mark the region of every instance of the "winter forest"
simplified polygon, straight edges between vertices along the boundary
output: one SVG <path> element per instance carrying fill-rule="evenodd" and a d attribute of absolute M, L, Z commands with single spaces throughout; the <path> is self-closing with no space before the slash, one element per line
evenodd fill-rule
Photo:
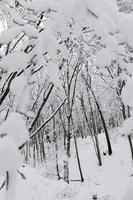
<path fill-rule="evenodd" d="M 133 0 L 0 0 L 0 200 L 133 200 Z"/>

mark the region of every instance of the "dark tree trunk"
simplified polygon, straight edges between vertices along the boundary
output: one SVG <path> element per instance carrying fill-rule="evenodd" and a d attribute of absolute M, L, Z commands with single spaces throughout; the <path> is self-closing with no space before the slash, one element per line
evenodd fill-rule
<path fill-rule="evenodd" d="M 132 135 L 130 133 L 128 136 L 128 139 L 130 147 L 131 152 L 132 162 L 133 164 L 133 148 L 132 139 Z"/>
<path fill-rule="evenodd" d="M 82 171 L 80 161 L 78 149 L 77 144 L 76 136 L 74 134 L 74 140 L 76 152 L 77 160 L 80 174 L 81 180 L 81 182 L 84 182 L 83 174 Z"/>
<path fill-rule="evenodd" d="M 64 180 L 65 182 L 69 183 L 69 166 L 67 158 L 65 161 L 64 159 Z"/>
<path fill-rule="evenodd" d="M 55 148 L 55 153 L 56 165 L 56 169 L 58 180 L 60 180 L 61 179 L 59 171 L 58 157 L 58 143 L 57 139 L 58 141 L 56 129 L 56 124 L 55 117 L 53 117 L 53 140 Z M 54 111 L 53 106 L 51 106 L 52 108 L 53 113 Z"/>
<path fill-rule="evenodd" d="M 92 89 L 91 90 L 92 94 L 94 98 L 96 105 L 100 115 L 104 130 L 106 138 L 108 149 L 108 154 L 111 155 L 112 153 L 112 149 L 110 140 L 108 132 L 105 121 L 104 117 L 98 102 L 94 93 Z"/>
<path fill-rule="evenodd" d="M 93 130 L 95 140 L 96 146 L 97 155 L 100 167 L 101 165 L 102 167 L 102 163 L 100 150 L 99 145 L 98 134 L 96 129 L 96 125 L 94 117 L 93 109 L 92 108 L 92 104 L 89 96 L 88 98 L 91 110 L 91 116 L 92 120 Z"/>
<path fill-rule="evenodd" d="M 88 119 L 85 108 L 83 96 L 81 98 L 81 103 L 84 115 L 88 128 L 90 131 L 92 138 L 92 139 L 94 146 L 95 152 L 98 159 L 99 164 L 101 167 L 102 164 L 100 151 L 99 146 L 98 138 L 96 132 L 94 121 L 95 120 L 92 120 L 93 124 L 93 133 L 90 127 Z M 93 138 L 94 135 L 95 141 Z"/>
<path fill-rule="evenodd" d="M 122 115 L 124 120 L 128 119 L 127 118 L 126 113 L 126 108 L 123 102 L 121 103 L 122 105 Z"/>
<path fill-rule="evenodd" d="M 131 117 L 130 113 L 131 109 L 130 106 L 127 106 L 127 110 L 128 114 L 127 113 L 129 119 L 130 115 Z"/>

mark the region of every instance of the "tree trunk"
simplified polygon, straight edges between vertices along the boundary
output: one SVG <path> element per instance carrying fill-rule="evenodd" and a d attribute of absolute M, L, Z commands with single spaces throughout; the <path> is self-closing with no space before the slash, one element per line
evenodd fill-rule
<path fill-rule="evenodd" d="M 126 113 L 126 108 L 123 102 L 121 102 L 122 110 L 123 121 L 124 120 L 128 119 L 127 118 Z"/>
<path fill-rule="evenodd" d="M 64 181 L 68 183 L 69 183 L 69 169 L 68 156 L 65 161 L 64 159 Z"/>
<path fill-rule="evenodd" d="M 15 200 L 16 194 L 15 195 L 16 189 L 16 183 L 17 171 L 15 170 L 11 170 L 7 172 L 6 173 L 6 187 L 5 200 Z"/>
<path fill-rule="evenodd" d="M 128 136 L 128 139 L 130 147 L 131 152 L 132 162 L 133 164 L 133 148 L 132 139 L 132 135 L 130 133 Z"/>
<path fill-rule="evenodd" d="M 80 161 L 78 149 L 77 144 L 76 136 L 74 134 L 74 140 L 76 152 L 77 160 L 80 174 L 81 180 L 81 182 L 84 182 L 83 174 L 82 171 Z"/>
<path fill-rule="evenodd" d="M 53 117 L 53 138 L 55 149 L 55 155 L 56 165 L 56 169 L 58 180 L 60 180 L 61 179 L 59 171 L 58 157 L 58 140 L 57 142 L 58 139 L 57 138 L 56 125 L 55 117 Z M 54 111 L 53 106 L 51 106 L 52 108 L 53 113 Z"/>
<path fill-rule="evenodd" d="M 93 124 L 93 128 L 94 134 L 92 131 L 89 125 L 89 123 L 86 112 L 84 102 L 84 100 L 82 96 L 81 101 L 82 107 L 84 115 L 88 128 L 90 131 L 92 138 L 92 139 L 94 146 L 95 152 L 98 159 L 99 164 L 101 167 L 102 164 L 100 151 L 99 146 L 98 138 L 96 134 L 95 125 L 96 124 Z M 94 119 L 92 122 L 94 123 Z M 95 138 L 95 140 L 93 139 Z M 94 135 L 94 138 L 93 137 Z"/>
<path fill-rule="evenodd" d="M 91 92 L 93 96 L 97 107 L 100 115 L 104 130 L 106 138 L 108 149 L 108 154 L 111 155 L 112 153 L 112 149 L 110 140 L 108 132 L 106 125 L 105 120 L 100 107 L 95 95 L 92 89 L 91 88 Z"/>
<path fill-rule="evenodd" d="M 96 145 L 97 155 L 100 167 L 101 165 L 102 167 L 102 163 L 100 150 L 99 145 L 98 134 L 96 129 L 96 125 L 94 117 L 94 115 L 91 102 L 90 97 L 89 98 L 89 102 L 91 110 L 91 116 L 92 120 L 93 130 L 95 141 Z"/>
<path fill-rule="evenodd" d="M 131 115 L 130 113 L 131 109 L 130 106 L 127 106 L 128 115 L 128 119 Z"/>

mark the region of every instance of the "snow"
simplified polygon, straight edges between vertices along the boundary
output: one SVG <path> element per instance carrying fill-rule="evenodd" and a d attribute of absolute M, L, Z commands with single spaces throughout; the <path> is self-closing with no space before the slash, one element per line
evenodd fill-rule
<path fill-rule="evenodd" d="M 132 164 L 130 158 L 130 149 L 128 149 L 128 142 L 125 138 L 113 139 L 114 141 L 110 140 L 112 141 L 113 155 L 110 157 L 107 156 L 109 155 L 103 156 L 103 152 L 108 152 L 106 151 L 105 142 L 105 137 L 102 133 L 102 135 L 99 135 L 99 140 L 103 164 L 102 167 L 98 167 L 98 162 L 96 156 L 94 152 L 94 148 L 90 139 L 84 140 L 82 144 L 81 140 L 80 139 L 78 143 L 79 149 L 79 153 L 81 161 L 81 164 L 85 181 L 86 193 L 89 193 L 83 195 L 89 195 L 90 199 L 91 199 L 93 194 L 97 194 L 98 197 L 107 196 L 109 195 L 109 199 L 118 199 L 116 200 L 122 199 L 123 194 L 123 190 L 126 186 L 127 182 L 129 179 L 129 174 L 131 171 Z M 76 159 L 72 158 L 71 161 L 71 178 L 74 179 L 78 179 L 79 177 L 78 166 L 76 171 Z M 78 195 L 82 200 L 82 193 L 79 192 Z M 112 135 L 119 134 L 116 130 L 115 131 Z M 88 192 L 87 185 L 89 189 L 89 191 Z"/>
<path fill-rule="evenodd" d="M 16 198 L 16 191 L 17 177 L 17 170 L 12 169 L 8 171 L 9 175 L 9 182 L 8 189 L 5 194 L 5 200 L 15 200 Z"/>
<path fill-rule="evenodd" d="M 47 30 L 42 31 L 39 35 L 37 43 L 37 51 L 39 50 L 40 53 L 41 48 L 43 53 L 48 52 L 48 55 L 51 57 L 55 56 L 57 52 L 58 46 L 56 39 L 54 34 L 50 28 L 45 29 Z"/>
<path fill-rule="evenodd" d="M 16 26 L 17 27 L 13 27 L 8 29 L 1 32 L 0 37 L 0 44 L 7 44 L 12 41 L 15 39 L 13 38 L 16 38 L 22 31 L 22 27 Z"/>
<path fill-rule="evenodd" d="M 26 35 L 30 38 L 33 38 L 31 37 L 37 38 L 38 37 L 38 33 L 39 33 L 37 29 L 33 26 L 29 24 L 25 25 L 23 29 Z"/>
<path fill-rule="evenodd" d="M 15 10 L 10 9 L 9 8 L 12 19 L 12 22 L 14 22 L 14 21 L 22 26 L 23 25 L 25 25 L 26 21 L 20 17 L 22 16 L 19 15 L 19 13 L 13 11 Z"/>
<path fill-rule="evenodd" d="M 123 200 L 132 200 L 133 198 L 133 189 L 132 191 L 133 180 L 129 180 L 127 184 L 126 188 L 124 192 L 124 195 Z"/>
<path fill-rule="evenodd" d="M 130 63 L 125 66 L 127 70 L 128 73 L 132 75 L 133 75 L 133 64 L 131 63 Z"/>
<path fill-rule="evenodd" d="M 1 160 L 0 165 L 0 174 L 10 170 L 17 169 L 18 165 L 19 167 L 20 161 L 20 155 L 18 149 L 16 145 L 10 136 L 7 135 L 3 136 L 1 135 L 6 133 L 4 131 L 0 131 L 0 162 Z"/>
<path fill-rule="evenodd" d="M 68 1 L 63 0 L 59 0 L 57 1 L 56 1 L 59 8 L 63 13 L 64 15 L 68 17 L 72 16 L 72 12 L 75 5 L 75 0 L 70 0 L 72 1 L 68 0 Z"/>
<path fill-rule="evenodd" d="M 84 183 L 76 182 L 72 182 L 68 185 L 62 181 L 50 180 L 42 176 L 44 170 L 48 170 L 44 166 L 40 167 L 36 170 L 28 166 L 20 168 L 20 171 L 25 174 L 26 179 L 24 180 L 19 176 L 17 184 L 17 200 L 45 200 L 43 199 L 52 200 L 86 200 L 91 199 L 95 193 L 99 199 L 120 200 L 132 200 L 128 198 L 132 195 L 132 189 L 131 184 L 133 179 L 130 175 L 132 174 L 132 165 L 129 146 L 128 141 L 126 137 L 121 137 L 119 130 L 111 130 L 111 138 L 113 149 L 113 153 L 111 157 L 107 155 L 103 156 L 102 152 L 106 152 L 106 148 L 105 135 L 100 133 L 99 138 L 103 164 L 102 167 L 99 167 L 92 143 L 91 139 L 89 137 L 86 139 L 78 139 L 79 157 L 80 155 L 81 165 L 85 181 Z M 75 149 L 72 142 L 72 155 L 69 161 L 70 167 L 70 179 L 80 179 L 75 153 Z M 0 199 L 3 200 L 5 191 L 3 189 L 0 193 Z"/>
<path fill-rule="evenodd" d="M 54 9 L 52 10 L 56 9 L 55 1 L 53 0 L 44 0 L 34 1 L 31 3 L 32 2 L 27 2 L 19 0 L 23 6 L 24 5 L 26 8 L 33 9 L 36 11 L 43 11 L 41 10 L 46 11 L 49 9 Z"/>
<path fill-rule="evenodd" d="M 95 27 L 94 25 L 96 35 L 101 36 L 103 39 L 107 37 L 109 33 L 108 31 L 108 27 L 107 29 L 105 22 L 103 20 L 99 20 L 95 23 Z"/>
<path fill-rule="evenodd" d="M 46 68 L 46 72 L 48 75 L 50 79 L 54 84 L 55 86 L 59 86 L 60 88 L 61 84 L 61 83 L 59 79 L 59 72 L 58 68 L 56 64 L 52 62 L 49 62 Z"/>
<path fill-rule="evenodd" d="M 133 132 L 133 118 L 131 117 L 127 119 L 126 119 L 123 124 L 122 129 L 123 133 L 128 135 Z"/>
<path fill-rule="evenodd" d="M 126 13 L 124 16 L 120 18 L 118 25 L 119 30 L 124 36 L 125 40 L 128 44 L 130 46 L 133 48 L 133 36 L 132 38 L 133 32 L 133 26 L 132 28 L 133 20 L 133 14 L 126 15 Z"/>
<path fill-rule="evenodd" d="M 132 190 L 133 180 L 131 176 L 132 170 L 132 166 L 130 150 L 127 138 L 127 135 L 133 131 L 133 117 L 126 120 L 120 130 L 110 130 L 110 134 L 113 151 L 113 155 L 108 156 L 104 132 L 98 135 L 102 160 L 102 167 L 98 166 L 98 161 L 95 153 L 93 144 L 89 136 L 85 139 L 77 138 L 81 166 L 85 182 L 72 182 L 68 185 L 62 181 L 50 180 L 46 179 L 47 169 L 48 165 L 51 172 L 52 170 L 54 159 L 51 166 L 50 159 L 39 168 L 35 169 L 29 166 L 19 168 L 25 175 L 27 179 L 22 179 L 20 175 L 17 181 L 17 170 L 21 163 L 21 159 L 18 147 L 28 140 L 29 133 L 27 129 L 25 121 L 19 113 L 21 111 L 30 117 L 33 117 L 33 113 L 27 112 L 23 112 L 29 102 L 29 93 L 27 81 L 31 74 L 28 70 L 27 75 L 25 69 L 35 55 L 34 61 L 37 67 L 46 65 L 45 69 L 50 80 L 57 86 L 61 86 L 59 78 L 58 61 L 56 60 L 57 50 L 61 49 L 62 57 L 66 58 L 69 52 L 62 44 L 62 47 L 58 45 L 56 32 L 61 33 L 58 39 L 64 41 L 64 38 L 70 37 L 78 48 L 75 42 L 79 42 L 83 27 L 94 22 L 95 35 L 99 36 L 98 41 L 103 49 L 96 49 L 97 55 L 94 53 L 95 64 L 102 69 L 111 65 L 112 61 L 117 59 L 116 53 L 125 54 L 127 49 L 121 45 L 126 41 L 129 46 L 133 48 L 133 14 L 126 15 L 124 14 L 118 16 L 118 10 L 115 0 L 65 0 L 53 0 L 25 1 L 17 0 L 28 8 L 34 9 L 40 13 L 50 8 L 54 10 L 50 13 L 53 17 L 47 16 L 49 20 L 46 19 L 42 22 L 43 30 L 39 33 L 35 26 L 28 24 L 25 25 L 25 21 L 18 18 L 17 22 L 20 22 L 22 26 L 16 26 L 1 32 L 0 39 L 0 44 L 8 44 L 11 42 L 15 42 L 15 38 L 19 36 L 22 32 L 27 36 L 22 47 L 19 52 L 9 51 L 8 55 L 3 56 L 0 61 L 0 67 L 9 73 L 24 69 L 24 74 L 13 79 L 10 86 L 11 96 L 13 93 L 13 102 L 11 102 L 11 108 L 15 112 L 9 112 L 7 119 L 0 125 L 0 175 L 6 171 L 9 171 L 10 180 L 9 190 L 6 192 L 4 187 L 0 192 L 0 200 L 62 200 L 85 200 L 92 199 L 93 195 L 98 196 L 98 199 L 121 200 L 129 200 L 133 199 L 133 194 Z M 123 101 L 126 105 L 133 106 L 133 97 L 132 93 L 133 77 L 127 78 L 125 71 L 119 78 L 128 79 L 122 93 Z M 74 143 L 72 138 L 71 148 L 72 154 L 69 160 L 70 174 L 70 180 L 79 180 L 80 176 L 76 158 Z M 30 44 L 36 47 L 28 54 L 21 51 Z M 133 71 L 131 63 L 123 66 L 133 76 Z M 66 24 L 67 20 L 75 24 L 75 28 L 69 29 Z M 12 20 L 18 17 L 13 11 L 9 26 L 13 25 Z M 63 176 L 63 167 L 59 165 L 62 178 Z M 4 178 L 4 175 L 0 177 L 0 185 Z M 64 156 L 62 154 L 59 163 L 63 160 Z M 7 11 L 12 10 L 8 5 Z M 56 16 L 56 9 L 60 11 Z M 77 40 L 73 40 L 76 35 Z M 38 12 L 33 14 L 38 15 Z M 71 29 L 71 36 L 69 35 Z M 37 83 L 39 87 L 40 82 Z M 62 16 L 60 19 L 60 13 Z M 94 20 L 89 20 L 90 18 Z"/>
<path fill-rule="evenodd" d="M 7 44 L 13 41 L 16 37 L 20 35 L 20 33 L 24 32 L 29 38 L 33 38 L 31 37 L 37 38 L 38 36 L 38 30 L 33 26 L 29 24 L 21 26 L 18 26 L 12 27 L 2 31 L 0 34 L 0 44 Z"/>
<path fill-rule="evenodd" d="M 54 199 L 58 200 L 61 192 L 63 197 L 63 189 L 68 188 L 67 184 L 63 183 L 62 181 L 58 183 L 58 182 L 51 181 L 44 178 L 39 175 L 33 168 L 29 167 L 23 167 L 25 168 L 21 168 L 21 172 L 23 172 L 26 178 L 24 181 L 21 177 L 18 177 L 17 190 L 16 199 L 19 200 L 44 200 L 45 198 L 48 200 L 54 200 Z M 5 191 L 2 191 L 0 194 L 0 199 L 3 200 Z M 52 193 L 51 191 L 52 188 Z"/>
<path fill-rule="evenodd" d="M 111 19 L 111 16 L 107 13 L 103 12 L 100 16 L 100 19 L 103 20 L 106 25 L 107 29 L 108 27 L 108 32 L 112 34 L 115 34 L 117 30 L 116 24 L 115 23 L 115 19 L 114 22 L 112 17 Z"/>
<path fill-rule="evenodd" d="M 117 49 L 118 45 L 117 41 L 114 36 L 109 35 L 104 41 L 106 45 L 106 47 L 111 51 L 109 52 L 114 53 Z"/>
<path fill-rule="evenodd" d="M 12 138 L 17 146 L 18 147 L 24 143 L 28 138 L 29 134 L 28 135 L 28 130 L 27 130 L 25 121 L 24 120 L 20 114 L 15 112 L 10 112 L 5 122 L 4 121 L 0 128 L 0 131 L 5 133 Z"/>
<path fill-rule="evenodd" d="M 29 101 L 29 96 L 28 91 L 29 93 L 28 88 L 29 90 L 26 77 L 24 75 L 20 75 L 22 76 L 15 77 L 11 83 L 10 87 L 10 91 L 14 96 L 14 108 L 20 111 L 20 109 L 23 113 L 24 112 Z"/>
<path fill-rule="evenodd" d="M 121 44 L 125 42 L 124 37 L 121 33 L 116 33 L 114 37 L 115 37 L 119 45 L 120 44 Z"/>
<path fill-rule="evenodd" d="M 117 30 L 116 25 L 115 23 L 109 15 L 105 13 L 101 14 L 99 18 L 95 23 L 94 27 L 95 31 L 95 33 L 103 39 L 107 39 L 105 38 L 109 36 L 109 34 L 113 34 L 116 33 Z"/>
<path fill-rule="evenodd" d="M 102 1 L 96 0 L 86 0 L 86 4 L 87 4 L 89 9 L 91 10 L 99 16 L 101 16 L 104 14 L 102 13 L 107 13 L 111 18 L 115 19 L 117 18 L 118 8 L 115 0 L 109 1 L 111 0 L 100 0 Z"/>
<path fill-rule="evenodd" d="M 101 68 L 108 66 L 110 66 L 112 59 L 111 52 L 107 49 L 103 49 L 99 51 L 98 52 L 96 56 L 96 65 Z"/>
<path fill-rule="evenodd" d="M 122 92 L 122 96 L 124 103 L 130 106 L 133 106 L 133 97 L 132 90 L 133 82 L 133 78 L 128 78 L 127 83 L 126 81 L 126 86 L 123 88 Z"/>
<path fill-rule="evenodd" d="M 20 75 L 22 76 L 15 77 L 11 83 L 10 87 L 10 91 L 14 94 L 19 96 L 22 92 L 23 93 L 25 87 L 27 83 L 26 77 L 24 75 Z"/>
<path fill-rule="evenodd" d="M 21 69 L 25 69 L 28 63 L 28 61 L 31 59 L 27 56 L 28 55 L 22 52 L 13 52 L 15 53 L 11 53 L 4 57 L 2 59 L 0 62 L 0 68 L 1 68 L 9 72 L 13 72 L 17 71 Z"/>

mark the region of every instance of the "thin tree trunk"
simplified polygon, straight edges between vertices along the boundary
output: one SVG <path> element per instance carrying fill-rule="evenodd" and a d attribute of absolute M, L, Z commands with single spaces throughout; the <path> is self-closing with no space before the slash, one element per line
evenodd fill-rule
<path fill-rule="evenodd" d="M 5 200 L 15 200 L 15 199 L 16 193 L 15 195 L 16 189 L 16 181 L 17 171 L 15 170 L 8 170 L 10 171 L 6 172 L 6 187 Z"/>
<path fill-rule="evenodd" d="M 93 126 L 94 129 L 93 129 L 95 132 L 93 133 L 90 127 L 89 123 L 85 109 L 84 100 L 82 96 L 81 100 L 81 103 L 84 115 L 88 128 L 90 131 L 92 139 L 94 146 L 95 152 L 98 159 L 98 160 L 100 167 L 102 165 L 101 156 L 99 146 L 98 137 L 97 137 L 95 128 L 94 123 Z M 95 138 L 95 140 L 93 139 Z M 93 137 L 94 135 L 94 138 Z"/>
<path fill-rule="evenodd" d="M 111 155 L 112 153 L 112 149 L 110 140 L 108 132 L 106 125 L 106 123 L 103 115 L 100 107 L 95 95 L 91 87 L 91 92 L 93 96 L 97 107 L 100 115 L 101 117 L 102 122 L 105 134 L 108 148 L 108 154 Z"/>
<path fill-rule="evenodd" d="M 130 147 L 131 152 L 132 162 L 133 164 L 133 148 L 132 139 L 132 135 L 130 133 L 128 136 L 128 139 Z"/>
<path fill-rule="evenodd" d="M 97 148 L 96 147 L 97 151 L 97 155 L 99 162 L 99 166 L 102 166 L 102 163 L 100 151 L 98 138 L 97 133 L 96 133 L 94 137 L 95 137 L 96 146 Z"/>
<path fill-rule="evenodd" d="M 78 149 L 77 144 L 76 136 L 74 134 L 74 140 L 76 152 L 77 160 L 80 174 L 81 180 L 81 182 L 84 182 L 83 174 L 82 171 L 80 161 Z"/>
<path fill-rule="evenodd" d="M 131 115 L 130 113 L 131 109 L 130 106 L 127 106 L 128 115 L 128 119 Z"/>
<path fill-rule="evenodd" d="M 100 167 L 101 165 L 102 167 L 102 163 L 100 150 L 99 145 L 98 134 L 96 128 L 96 123 L 95 122 L 93 110 L 91 101 L 90 96 L 88 98 L 90 106 L 91 112 L 91 117 L 92 121 L 93 129 L 94 136 L 96 145 L 97 155 Z M 89 93 L 88 94 L 89 96 Z"/>
<path fill-rule="evenodd" d="M 58 146 L 57 137 L 57 133 L 55 129 L 56 129 L 55 121 L 55 117 L 53 117 L 53 137 L 55 149 L 55 154 L 56 164 L 56 168 L 58 180 L 60 180 L 61 179 L 59 171 L 58 157 Z"/>
<path fill-rule="evenodd" d="M 69 170 L 68 157 L 63 161 L 64 163 L 64 181 L 68 183 L 69 185 Z"/>
<path fill-rule="evenodd" d="M 123 121 L 124 120 L 128 119 L 127 118 L 126 113 L 126 108 L 123 102 L 121 102 L 122 110 Z"/>

